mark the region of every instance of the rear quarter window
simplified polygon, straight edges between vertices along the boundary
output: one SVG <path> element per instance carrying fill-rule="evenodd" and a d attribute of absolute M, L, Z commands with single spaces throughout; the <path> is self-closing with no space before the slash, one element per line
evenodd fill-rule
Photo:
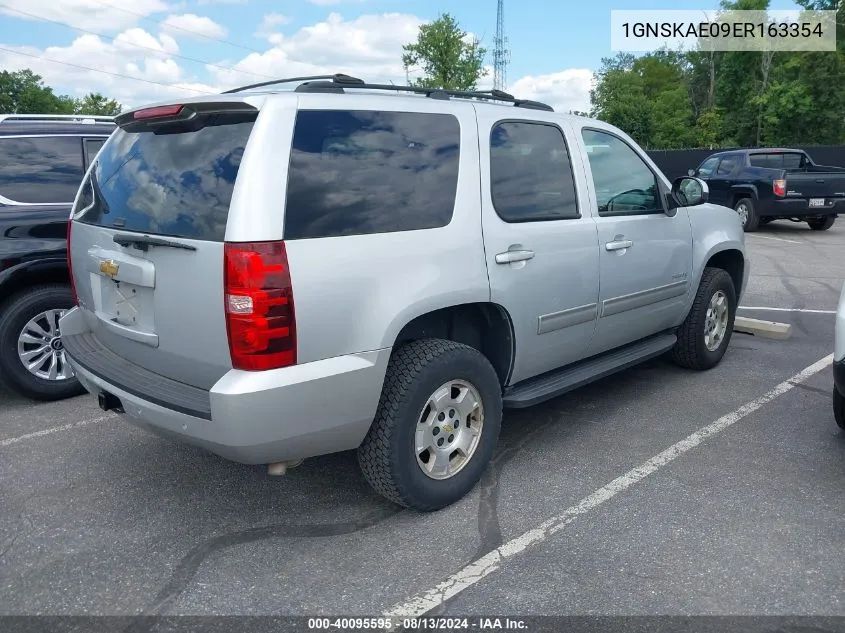
<path fill-rule="evenodd" d="M 284 231 L 285 239 L 299 239 L 418 230 L 446 226 L 451 220 L 456 199 L 460 144 L 460 127 L 457 119 L 450 114 L 335 110 L 301 110 L 297 114 L 289 167 Z"/>
<path fill-rule="evenodd" d="M 69 204 L 73 202 L 83 177 L 83 153 L 82 138 L 77 136 L 34 137 L 0 137 L 0 195 L 12 202 L 32 204 L 47 204 L 52 203 Z"/>

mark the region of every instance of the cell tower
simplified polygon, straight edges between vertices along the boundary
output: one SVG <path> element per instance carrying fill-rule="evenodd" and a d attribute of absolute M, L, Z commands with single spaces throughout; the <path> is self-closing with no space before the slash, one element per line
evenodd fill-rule
<path fill-rule="evenodd" d="M 504 0 L 497 0 L 497 23 L 493 54 L 494 76 L 494 88 L 500 90 L 505 90 L 507 83 L 507 67 L 510 61 L 510 52 L 507 47 L 508 45 L 508 40 L 504 32 Z"/>

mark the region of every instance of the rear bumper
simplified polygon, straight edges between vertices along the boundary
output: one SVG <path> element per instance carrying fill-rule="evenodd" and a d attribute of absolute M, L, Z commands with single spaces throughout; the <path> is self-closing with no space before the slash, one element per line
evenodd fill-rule
<path fill-rule="evenodd" d="M 61 321 L 63 340 L 68 358 L 82 385 L 94 395 L 106 392 L 119 399 L 127 421 L 157 434 L 200 447 L 236 462 L 255 464 L 298 459 L 357 448 L 364 438 L 375 415 L 390 353 L 389 349 L 332 358 L 287 368 L 262 372 L 228 371 L 207 393 L 185 384 L 178 399 L 175 387 L 143 369 L 133 365 L 131 384 L 125 381 L 127 361 L 121 359 L 123 368 L 109 369 L 102 359 L 109 351 L 99 348 L 99 359 L 90 353 L 96 342 L 77 310 L 71 310 Z M 196 406 L 203 401 L 197 391 L 206 394 L 208 415 Z"/>
<path fill-rule="evenodd" d="M 808 199 L 770 199 L 766 204 L 759 205 L 757 211 L 759 216 L 764 217 L 797 218 L 808 218 L 825 217 L 845 213 L 845 199 L 828 199 L 825 207 L 810 207 Z"/>

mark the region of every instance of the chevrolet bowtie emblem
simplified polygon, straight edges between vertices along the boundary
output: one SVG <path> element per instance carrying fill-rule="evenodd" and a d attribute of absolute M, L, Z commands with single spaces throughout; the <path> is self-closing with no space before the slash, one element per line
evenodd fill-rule
<path fill-rule="evenodd" d="M 449 423 L 447 423 L 443 425 L 443 430 L 447 433 L 451 433 L 455 430 L 454 429 Z"/>
<path fill-rule="evenodd" d="M 113 260 L 100 261 L 99 268 L 100 272 L 110 278 L 114 278 L 114 276 L 118 273 L 119 267 Z"/>

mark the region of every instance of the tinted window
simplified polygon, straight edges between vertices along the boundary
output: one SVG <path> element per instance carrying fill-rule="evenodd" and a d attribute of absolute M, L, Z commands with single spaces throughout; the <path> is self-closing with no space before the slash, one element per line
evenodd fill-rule
<path fill-rule="evenodd" d="M 458 174 L 460 131 L 457 119 L 453 115 L 372 111 L 320 111 L 298 111 L 295 127 L 288 178 L 284 234 L 286 239 L 296 239 L 415 230 L 445 226 L 450 222 L 455 204 Z"/>
<path fill-rule="evenodd" d="M 506 122 L 495 125 L 492 131 L 490 147 L 491 194 L 495 210 L 505 222 L 517 222 L 570 219 L 579 217 L 570 159 L 563 134 L 557 127 L 542 124 L 519 122 Z"/>
<path fill-rule="evenodd" d="M 85 157 L 86 165 L 90 165 L 105 142 L 106 139 L 85 139 Z"/>
<path fill-rule="evenodd" d="M 781 154 L 782 160 L 782 164 L 783 168 L 788 169 L 796 169 L 804 167 L 804 157 L 802 154 L 794 153 L 785 153 Z"/>
<path fill-rule="evenodd" d="M 125 230 L 212 241 L 223 241 L 229 207 L 242 155 L 253 126 L 254 115 L 204 115 L 204 126 L 197 131 L 154 134 L 150 132 L 130 133 L 117 130 L 100 153 L 79 203 L 80 210 L 90 203 L 90 208 L 79 217 L 81 221 Z"/>
<path fill-rule="evenodd" d="M 83 176 L 82 142 L 80 137 L 32 137 L 28 138 L 0 138 L 0 195 L 16 202 L 29 203 L 71 203 L 74 199 Z"/>
<path fill-rule="evenodd" d="M 711 176 L 714 169 L 719 160 L 719 157 L 712 157 L 704 161 L 699 168 L 698 175 L 705 178 Z"/>
<path fill-rule="evenodd" d="M 716 171 L 716 175 L 725 176 L 731 174 L 739 163 L 739 159 L 734 156 L 724 157 L 720 162 Z"/>
<path fill-rule="evenodd" d="M 600 131 L 583 129 L 582 134 L 586 145 L 595 147 L 587 154 L 597 197 L 598 209 L 601 215 L 652 213 L 663 212 L 656 176 L 638 154 L 626 143 L 614 135 Z"/>

